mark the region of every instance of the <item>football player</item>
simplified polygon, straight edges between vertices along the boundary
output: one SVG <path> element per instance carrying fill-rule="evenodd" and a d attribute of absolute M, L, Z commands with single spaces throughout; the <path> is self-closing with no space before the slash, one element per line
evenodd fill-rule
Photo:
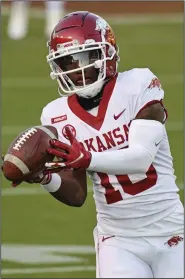
<path fill-rule="evenodd" d="M 23 39 L 27 34 L 28 30 L 29 8 L 31 1 L 28 0 L 20 1 L 13 0 L 11 4 L 10 16 L 8 26 L 8 30 L 7 30 L 9 38 L 11 39 L 18 40 Z M 45 30 L 45 34 L 48 38 L 52 31 L 55 26 L 60 19 L 64 9 L 64 1 L 45 1 L 45 9 L 46 17 Z"/>
<path fill-rule="evenodd" d="M 159 80 L 148 68 L 136 68 L 118 73 L 119 51 L 114 32 L 104 19 L 92 13 L 80 11 L 66 15 L 55 27 L 48 42 L 49 52 L 47 60 L 51 69 L 51 77 L 58 81 L 60 97 L 46 105 L 42 112 L 41 119 L 42 125 L 54 125 L 59 131 L 59 140 L 52 140 L 48 152 L 56 156 L 59 162 L 49 162 L 45 165 L 50 169 L 61 168 L 59 173 L 45 175 L 41 182 L 43 187 L 59 201 L 72 206 L 81 206 L 85 201 L 87 194 L 86 172 L 93 182 L 94 196 L 97 214 L 97 225 L 94 232 L 97 268 L 97 277 L 104 278 L 184 278 L 183 253 L 184 247 L 183 238 L 184 222 L 183 207 L 178 194 L 179 189 L 176 185 L 171 153 L 165 126 L 167 118 L 167 112 L 163 104 L 164 93 Z"/>

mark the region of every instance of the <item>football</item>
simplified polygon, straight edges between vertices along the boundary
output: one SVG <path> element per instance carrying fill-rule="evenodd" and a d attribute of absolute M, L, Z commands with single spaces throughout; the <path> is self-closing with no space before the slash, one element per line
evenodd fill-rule
<path fill-rule="evenodd" d="M 49 142 L 52 139 L 58 139 L 58 134 L 57 130 L 54 126 L 46 125 L 41 126 L 35 126 L 25 130 L 21 134 L 16 137 L 10 145 L 4 158 L 3 167 L 3 171 L 5 178 L 9 180 L 14 182 L 32 179 L 35 175 L 37 176 L 42 173 L 45 169 L 45 163 L 53 160 L 55 156 L 47 153 L 46 150 L 50 145 Z"/>

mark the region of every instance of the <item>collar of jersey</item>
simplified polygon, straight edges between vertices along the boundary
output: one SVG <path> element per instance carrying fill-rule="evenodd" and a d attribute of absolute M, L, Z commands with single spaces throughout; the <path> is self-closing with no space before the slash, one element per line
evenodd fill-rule
<path fill-rule="evenodd" d="M 102 98 L 100 102 L 97 116 L 95 116 L 87 112 L 79 103 L 77 97 L 77 95 L 75 94 L 69 97 L 68 98 L 68 103 L 69 107 L 74 114 L 84 122 L 93 127 L 95 129 L 99 131 L 104 121 L 109 102 L 111 97 L 114 90 L 115 84 L 117 79 L 117 75 L 107 83 L 104 88 Z"/>

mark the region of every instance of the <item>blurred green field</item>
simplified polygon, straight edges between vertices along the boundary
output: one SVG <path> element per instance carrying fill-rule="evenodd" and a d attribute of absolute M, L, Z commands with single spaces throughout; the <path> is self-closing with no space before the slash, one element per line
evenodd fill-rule
<path fill-rule="evenodd" d="M 2 249 L 2 278 L 95 278 L 95 258 L 92 232 L 96 222 L 96 214 L 91 187 L 85 205 L 81 208 L 71 208 L 60 203 L 55 200 L 36 185 L 22 184 L 18 189 L 12 189 L 7 181 L 2 178 Z M 183 200 L 183 118 L 183 22 L 174 22 L 160 23 L 156 17 L 156 22 L 141 24 L 121 24 L 112 25 L 119 43 L 121 60 L 119 71 L 136 67 L 148 67 L 158 75 L 165 90 L 165 104 L 169 113 L 167 128 L 171 146 L 171 150 L 174 158 L 175 173 L 177 177 L 177 182 L 181 189 L 180 193 Z M 46 42 L 43 32 L 44 28 L 44 19 L 31 19 L 29 36 L 21 41 L 12 41 L 8 39 L 6 33 L 7 17 L 3 15 L 2 20 L 2 151 L 6 152 L 7 147 L 14 137 L 26 127 L 39 124 L 41 111 L 44 105 L 58 96 L 56 82 L 50 80 L 48 66 L 45 58 L 47 53 Z"/>

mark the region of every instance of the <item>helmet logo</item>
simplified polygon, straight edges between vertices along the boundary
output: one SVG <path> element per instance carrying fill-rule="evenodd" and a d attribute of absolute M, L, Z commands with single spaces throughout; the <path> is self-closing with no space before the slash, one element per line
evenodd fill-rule
<path fill-rule="evenodd" d="M 76 129 L 74 128 L 75 127 L 69 124 L 65 125 L 62 129 L 62 133 L 65 138 L 68 139 L 68 137 L 66 133 L 66 127 L 68 127 L 71 131 L 74 137 L 76 137 Z"/>
<path fill-rule="evenodd" d="M 109 27 L 107 31 L 108 31 L 108 36 L 107 41 L 114 46 L 116 45 L 115 36 L 113 32 L 111 27 Z"/>
<path fill-rule="evenodd" d="M 95 30 L 101 31 L 102 35 L 107 37 L 107 41 L 114 46 L 116 45 L 115 36 L 112 29 L 107 23 L 104 19 L 100 18 L 99 17 L 96 21 L 96 26 Z"/>
<path fill-rule="evenodd" d="M 95 30 L 100 31 L 101 31 L 102 35 L 105 35 L 107 30 L 107 23 L 104 19 L 100 18 L 99 17 L 96 21 L 96 26 Z"/>

